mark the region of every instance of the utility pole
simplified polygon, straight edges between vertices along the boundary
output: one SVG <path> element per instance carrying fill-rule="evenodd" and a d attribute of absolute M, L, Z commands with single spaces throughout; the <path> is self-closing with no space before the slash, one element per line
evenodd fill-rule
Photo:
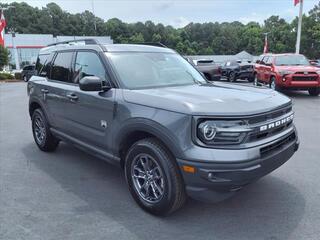
<path fill-rule="evenodd" d="M 269 49 L 268 38 L 268 34 L 269 36 L 270 32 L 266 32 L 262 34 L 265 36 L 265 40 L 263 53 L 268 53 Z"/>
<path fill-rule="evenodd" d="M 303 1 L 301 0 L 300 3 L 299 17 L 298 24 L 297 38 L 296 47 L 296 54 L 299 54 L 300 53 L 300 49 L 301 35 L 302 20 L 303 14 Z"/>
<path fill-rule="evenodd" d="M 95 14 L 94 4 L 94 0 L 92 0 L 92 10 L 94 17 L 94 23 L 95 35 L 97 35 L 96 21 Z"/>

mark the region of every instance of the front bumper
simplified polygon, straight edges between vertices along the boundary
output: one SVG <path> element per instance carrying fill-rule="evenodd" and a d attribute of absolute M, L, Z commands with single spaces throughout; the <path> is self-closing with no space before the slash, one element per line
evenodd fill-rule
<path fill-rule="evenodd" d="M 277 85 L 282 87 L 283 88 L 293 89 L 300 90 L 307 90 L 311 88 L 320 87 L 320 78 L 319 76 L 314 74 L 310 75 L 296 74 L 290 74 L 292 75 L 281 76 L 277 75 Z"/>
<path fill-rule="evenodd" d="M 262 154 L 259 158 L 251 160 L 231 163 L 227 161 L 224 164 L 222 160 L 217 163 L 198 162 L 178 159 L 178 164 L 182 170 L 184 165 L 194 167 L 195 171 L 194 173 L 190 173 L 182 171 L 182 173 L 186 187 L 187 194 L 191 197 L 198 200 L 209 202 L 217 202 L 229 197 L 244 186 L 261 178 L 279 167 L 290 159 L 290 158 L 299 147 L 299 140 L 295 131 L 271 144 L 269 146 L 277 146 L 267 154 Z M 260 150 L 266 147 L 259 146 Z"/>

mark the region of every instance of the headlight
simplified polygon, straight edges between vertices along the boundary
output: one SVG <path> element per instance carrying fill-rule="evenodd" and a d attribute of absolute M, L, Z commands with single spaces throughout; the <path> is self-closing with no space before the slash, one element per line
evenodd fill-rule
<path fill-rule="evenodd" d="M 319 74 L 320 76 L 320 70 L 316 72 L 318 73 L 316 74 Z"/>
<path fill-rule="evenodd" d="M 197 136 L 200 141 L 207 145 L 226 145 L 239 144 L 243 141 L 247 134 L 247 132 L 250 132 L 251 130 L 244 121 L 238 120 L 204 120 L 198 124 L 197 131 Z"/>
<path fill-rule="evenodd" d="M 278 71 L 279 75 L 283 76 L 286 75 L 294 74 L 296 72 L 292 71 L 285 70 L 283 71 Z"/>

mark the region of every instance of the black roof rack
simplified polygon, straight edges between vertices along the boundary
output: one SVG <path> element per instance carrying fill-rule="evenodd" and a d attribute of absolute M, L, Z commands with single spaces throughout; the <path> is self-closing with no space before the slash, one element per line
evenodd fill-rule
<path fill-rule="evenodd" d="M 143 42 L 141 43 L 137 43 L 135 44 L 143 45 L 147 45 L 159 47 L 168 48 L 166 45 L 160 42 Z"/>
<path fill-rule="evenodd" d="M 72 43 L 83 42 L 86 44 L 84 45 L 97 45 L 101 44 L 95 39 L 89 38 L 85 38 L 83 39 L 77 39 L 65 41 L 58 42 L 50 44 L 47 46 L 52 46 L 66 44 L 72 45 Z"/>

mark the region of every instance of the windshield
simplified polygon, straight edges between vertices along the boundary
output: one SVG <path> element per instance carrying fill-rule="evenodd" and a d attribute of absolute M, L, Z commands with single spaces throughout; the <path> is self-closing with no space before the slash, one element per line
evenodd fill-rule
<path fill-rule="evenodd" d="M 280 66 L 285 66 L 292 65 L 290 66 L 299 65 L 310 65 L 309 61 L 302 55 L 285 55 L 283 56 L 279 56 L 275 57 L 275 65 Z"/>
<path fill-rule="evenodd" d="M 106 54 L 110 60 L 120 79 L 125 88 L 132 89 L 150 88 L 170 86 L 174 86 L 206 83 L 206 81 L 198 71 L 189 63 L 183 58 L 180 55 L 172 53 L 135 52 L 109 53 Z"/>

